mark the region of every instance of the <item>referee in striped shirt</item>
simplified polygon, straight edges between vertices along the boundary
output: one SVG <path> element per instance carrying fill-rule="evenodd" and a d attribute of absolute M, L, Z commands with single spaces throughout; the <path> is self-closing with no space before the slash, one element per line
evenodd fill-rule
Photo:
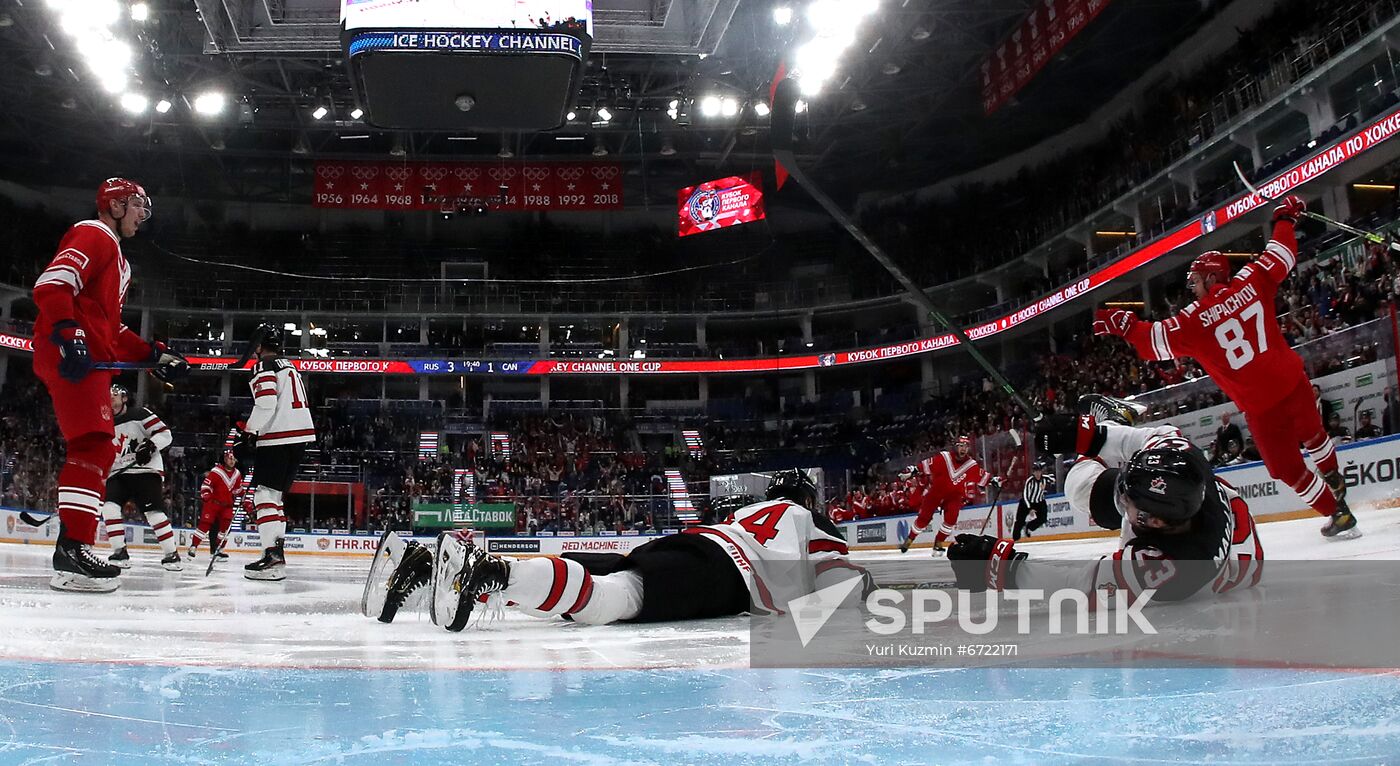
<path fill-rule="evenodd" d="M 1027 478 L 1024 484 L 1022 496 L 1018 504 L 1012 538 L 1019 540 L 1024 534 L 1028 536 L 1043 525 L 1048 517 L 1048 507 L 1046 501 L 1047 490 L 1054 482 L 1054 477 L 1044 475 L 1049 461 L 1044 457 L 1038 457 L 1033 465 L 1031 476 Z M 1026 523 L 1031 510 L 1035 510 L 1035 517 Z"/>

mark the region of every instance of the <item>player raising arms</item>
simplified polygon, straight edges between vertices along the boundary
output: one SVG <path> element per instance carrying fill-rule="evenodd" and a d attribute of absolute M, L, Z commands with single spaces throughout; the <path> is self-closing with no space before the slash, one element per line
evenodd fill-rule
<path fill-rule="evenodd" d="M 1345 489 L 1333 443 L 1325 429 L 1302 359 L 1284 341 L 1275 311 L 1275 294 L 1297 263 L 1296 220 L 1307 209 L 1301 197 L 1289 196 L 1273 212 L 1273 234 L 1263 253 L 1231 278 L 1228 260 L 1218 250 L 1205 253 L 1193 260 L 1186 279 L 1197 300 L 1168 320 L 1146 323 L 1127 310 L 1098 310 L 1094 324 L 1095 335 L 1114 335 L 1126 339 L 1143 359 L 1165 361 L 1183 357 L 1193 357 L 1243 413 L 1269 475 L 1289 485 L 1312 509 L 1331 518 L 1320 531 L 1327 540 L 1360 537 L 1357 521 L 1344 500 Z M 1309 469 L 1299 450 L 1299 444 L 1308 450 L 1318 470 Z"/>
<path fill-rule="evenodd" d="M 960 436 L 953 451 L 943 451 L 920 462 L 917 469 L 924 477 L 918 513 L 914 524 L 900 546 L 900 553 L 906 553 L 918 535 L 927 530 L 936 510 L 942 509 L 942 523 L 935 537 L 933 555 L 942 553 L 947 539 L 954 531 L 961 509 L 966 501 L 993 484 L 999 487 L 1002 480 L 986 472 L 971 454 L 972 443 L 969 436 Z"/>
<path fill-rule="evenodd" d="M 112 372 L 92 369 L 95 362 L 152 362 L 152 375 L 168 383 L 188 373 L 188 362 L 161 343 L 146 341 L 122 323 L 121 314 L 132 272 L 120 249 L 121 239 L 133 237 L 152 212 L 149 199 L 140 185 L 118 177 L 105 181 L 96 193 L 97 219 L 77 222 L 64 234 L 56 254 L 34 284 L 33 299 L 38 308 L 34 337 L 34 370 L 48 390 L 66 447 L 66 459 L 58 477 L 59 535 L 54 552 L 51 585 L 56 590 L 109 592 L 118 588 L 118 568 L 97 557 L 92 550 L 109 472 L 115 456 L 113 412 L 110 403 Z"/>
<path fill-rule="evenodd" d="M 258 330 L 258 359 L 250 384 L 254 406 L 242 432 L 236 438 L 235 455 L 244 444 L 255 444 L 253 464 L 254 468 L 253 502 L 263 556 L 256 561 L 245 566 L 245 578 L 255 580 L 281 580 L 285 578 L 285 559 L 283 542 L 287 526 L 283 498 L 290 488 L 303 457 L 307 443 L 315 441 L 316 435 L 306 388 L 298 371 L 282 355 L 282 331 L 274 325 L 264 324 Z"/>
<path fill-rule="evenodd" d="M 432 582 L 431 614 L 433 622 L 455 632 L 464 628 L 477 602 L 488 597 L 501 599 L 529 615 L 540 617 L 562 616 L 586 624 L 665 621 L 728 616 L 749 612 L 784 613 L 790 601 L 851 577 L 869 578 L 864 571 L 846 561 L 847 547 L 838 529 L 818 511 L 816 486 L 803 470 L 786 470 L 773 475 L 766 493 L 767 500 L 744 505 L 721 498 L 714 503 L 722 523 L 695 527 L 648 542 L 625 555 L 576 553 L 511 561 L 489 554 L 452 532 L 439 535 L 436 554 L 413 541 L 401 541 L 393 532 L 384 533 L 366 584 L 361 611 L 389 623 L 412 590 Z"/>

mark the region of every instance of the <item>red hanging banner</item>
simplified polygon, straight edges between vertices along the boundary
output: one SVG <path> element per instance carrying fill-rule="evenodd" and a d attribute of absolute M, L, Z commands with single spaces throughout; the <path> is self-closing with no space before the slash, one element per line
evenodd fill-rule
<path fill-rule="evenodd" d="M 312 204 L 320 208 L 435 211 L 446 212 L 484 207 L 494 211 L 620 210 L 623 206 L 621 165 L 614 163 L 527 163 L 359 162 L 317 162 Z"/>

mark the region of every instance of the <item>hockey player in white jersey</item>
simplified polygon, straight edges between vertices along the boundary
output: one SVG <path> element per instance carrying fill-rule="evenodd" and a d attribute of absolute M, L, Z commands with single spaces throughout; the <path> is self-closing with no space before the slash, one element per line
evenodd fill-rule
<path fill-rule="evenodd" d="M 165 509 L 163 490 L 164 465 L 161 452 L 171 445 L 173 437 L 167 425 L 148 408 L 130 406 L 131 395 L 128 389 L 118 383 L 111 386 L 111 406 L 114 423 L 114 443 L 116 454 L 110 470 L 102 512 L 107 537 L 113 551 L 107 561 L 125 570 L 132 565 L 126 544 L 123 508 L 128 501 L 135 503 L 150 525 L 162 552 L 161 566 L 170 571 L 180 571 L 182 567 L 172 526 Z"/>
<path fill-rule="evenodd" d="M 254 580 L 281 580 L 285 578 L 285 559 L 283 543 L 287 525 L 284 507 L 284 495 L 290 488 L 303 457 L 306 445 L 316 439 L 310 404 L 304 383 L 298 371 L 282 355 L 282 332 L 277 326 L 265 324 L 258 329 L 258 360 L 250 384 L 254 407 L 242 431 L 235 438 L 234 454 L 244 451 L 250 443 L 254 446 L 252 481 L 254 510 L 263 556 L 245 567 L 245 577 Z"/>
<path fill-rule="evenodd" d="M 1225 482 L 1217 478 L 1203 455 L 1173 426 L 1134 427 L 1121 422 L 1100 423 L 1094 414 L 1049 416 L 1036 427 L 1037 447 L 1045 453 L 1081 455 L 1066 477 L 1065 492 L 1074 512 L 1088 515 L 1098 527 L 1120 530 L 1120 549 L 1096 561 L 1075 563 L 1029 561 L 1011 540 L 979 535 L 960 535 L 949 553 L 959 585 L 968 589 L 1078 589 L 1092 594 L 1102 589 L 1124 591 L 1132 598 L 1151 588 L 1157 601 L 1178 601 L 1202 592 L 1221 593 L 1258 584 L 1264 551 L 1246 502 Z M 1110 410 L 1090 409 L 1102 415 Z"/>
<path fill-rule="evenodd" d="M 847 546 L 837 527 L 818 511 L 816 486 L 804 471 L 781 471 L 772 478 L 764 501 L 730 509 L 718 504 L 725 521 L 652 540 L 627 554 L 576 554 L 511 561 L 488 553 L 452 532 L 439 535 L 436 551 L 385 532 L 365 587 L 362 612 L 389 623 L 412 591 L 431 582 L 430 614 L 433 622 L 455 632 L 464 628 L 478 602 L 497 598 L 525 613 L 540 617 L 561 616 L 580 623 L 653 622 L 728 616 L 746 613 L 784 613 L 790 601 L 851 577 L 869 578 L 865 571 L 847 561 Z"/>

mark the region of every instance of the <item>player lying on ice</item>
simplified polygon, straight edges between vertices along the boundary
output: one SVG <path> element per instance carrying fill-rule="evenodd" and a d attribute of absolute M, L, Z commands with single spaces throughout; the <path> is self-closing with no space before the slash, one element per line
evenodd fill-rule
<path fill-rule="evenodd" d="M 1037 448 L 1043 453 L 1081 455 L 1066 476 L 1065 493 L 1075 513 L 1087 513 L 1097 526 L 1121 531 L 1119 549 L 1092 563 L 1032 562 L 1007 539 L 967 534 L 958 536 L 948 552 L 959 586 L 971 590 L 1036 589 L 1125 590 L 1132 599 L 1144 590 L 1155 589 L 1155 601 L 1179 601 L 1206 589 L 1217 594 L 1258 583 L 1263 551 L 1248 504 L 1226 482 L 1216 477 L 1203 454 L 1171 426 L 1132 427 L 1134 412 L 1130 404 L 1095 394 L 1081 398 L 1081 408 L 1091 411 L 1081 416 L 1048 416 L 1036 428 Z"/>
<path fill-rule="evenodd" d="M 818 510 L 816 486 L 803 470 L 786 470 L 773 475 L 762 502 L 727 499 L 716 501 L 717 515 L 726 514 L 724 523 L 694 527 L 647 542 L 626 555 L 577 553 L 513 560 L 489 554 L 459 533 L 442 533 L 435 550 L 387 531 L 380 540 L 360 604 L 365 615 L 390 623 L 411 592 L 431 583 L 430 613 L 433 623 L 458 632 L 466 626 L 475 606 L 490 599 L 536 617 L 561 616 L 581 623 L 604 624 L 618 621 L 651 622 L 730 616 L 750 612 L 783 613 L 789 601 L 851 577 L 868 577 L 864 570 L 846 561 L 847 546 L 837 527 Z"/>

